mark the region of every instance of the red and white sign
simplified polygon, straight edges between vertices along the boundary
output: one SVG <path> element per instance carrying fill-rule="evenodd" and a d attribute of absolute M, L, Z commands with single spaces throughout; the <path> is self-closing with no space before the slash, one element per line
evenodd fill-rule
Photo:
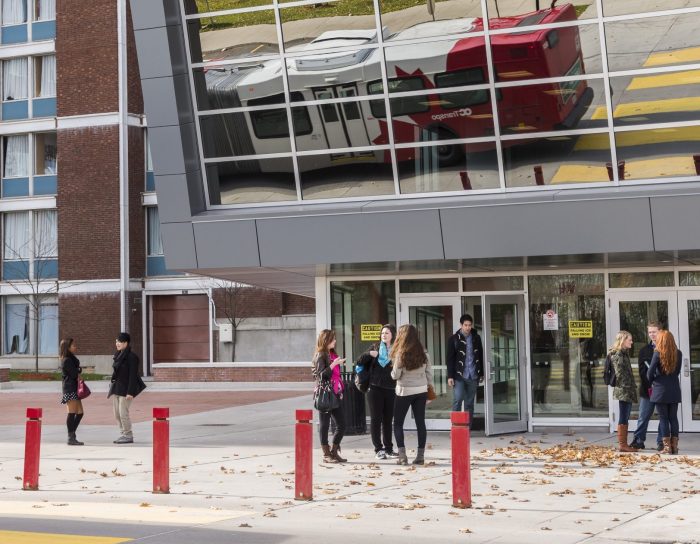
<path fill-rule="evenodd" d="M 550 309 L 543 315 L 543 329 L 553 331 L 559 330 L 558 315 L 554 310 Z"/>

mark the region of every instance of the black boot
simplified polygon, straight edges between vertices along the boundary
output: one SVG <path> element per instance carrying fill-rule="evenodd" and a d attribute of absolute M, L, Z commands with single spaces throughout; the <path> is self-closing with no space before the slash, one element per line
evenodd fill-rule
<path fill-rule="evenodd" d="M 79 426 L 84 414 L 80 413 L 75 415 L 73 430 L 73 433 L 74 437 L 75 437 L 78 426 Z M 78 445 L 83 445 L 84 443 L 80 441 Z"/>
<path fill-rule="evenodd" d="M 73 446 L 80 446 L 84 445 L 84 443 L 77 440 L 76 437 L 75 433 L 69 433 L 67 444 Z"/>

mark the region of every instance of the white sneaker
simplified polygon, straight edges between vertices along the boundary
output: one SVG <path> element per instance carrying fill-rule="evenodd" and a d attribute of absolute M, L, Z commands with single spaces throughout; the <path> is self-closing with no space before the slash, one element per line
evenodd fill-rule
<path fill-rule="evenodd" d="M 385 453 L 387 458 L 398 458 L 399 456 L 400 455 L 396 452 L 392 450 Z"/>
<path fill-rule="evenodd" d="M 382 460 L 388 459 L 387 458 L 387 456 L 384 450 L 383 449 L 376 452 L 375 459 Z"/>

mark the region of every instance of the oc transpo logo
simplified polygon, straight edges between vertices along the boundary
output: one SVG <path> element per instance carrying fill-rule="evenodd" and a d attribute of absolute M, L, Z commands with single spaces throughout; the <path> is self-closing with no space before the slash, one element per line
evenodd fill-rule
<path fill-rule="evenodd" d="M 435 121 L 441 121 L 446 119 L 471 116 L 472 112 L 471 108 L 462 108 L 453 112 L 445 113 L 435 114 L 431 116 L 431 119 Z"/>

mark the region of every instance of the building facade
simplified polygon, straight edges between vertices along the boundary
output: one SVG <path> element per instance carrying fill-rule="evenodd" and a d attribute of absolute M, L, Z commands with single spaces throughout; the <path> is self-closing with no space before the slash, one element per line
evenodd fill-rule
<path fill-rule="evenodd" d="M 428 408 L 432 427 L 446 428 L 451 395 L 446 385 L 444 345 L 464 312 L 472 314 L 485 342 L 487 370 L 477 412 L 490 434 L 554 425 L 615 426 L 617 407 L 602 379 L 603 358 L 617 330 L 629 329 L 635 338 L 634 357 L 646 342 L 646 322 L 659 320 L 674 333 L 683 352 L 683 431 L 700 431 L 700 221 L 696 218 L 700 200 L 700 69 L 700 2 L 679 0 L 669 2 L 588 0 L 575 4 L 518 0 L 325 2 L 261 0 L 247 5 L 225 0 L 150 0 L 131 3 L 167 264 L 174 268 L 316 297 L 316 329 L 330 327 L 338 332 L 339 348 L 350 362 L 371 343 L 374 327 L 384 322 L 415 323 L 433 360 L 439 399 Z"/>
<path fill-rule="evenodd" d="M 15 369 L 57 369 L 59 337 L 75 337 L 83 365 L 104 372 L 110 372 L 115 335 L 121 330 L 130 331 L 136 351 L 143 356 L 143 373 L 156 375 L 156 364 L 232 361 L 230 337 L 221 339 L 217 325 L 230 323 L 226 293 L 231 284 L 168 270 L 164 262 L 153 173 L 131 18 L 125 1 L 103 0 L 88 3 L 63 0 L 1 0 L 0 5 L 0 86 L 2 90 L 0 129 L 2 171 L 0 207 L 3 246 L 0 291 L 1 361 Z M 256 336 L 263 331 L 286 327 L 296 345 L 313 337 L 313 300 L 252 288 L 237 296 L 257 300 L 257 304 L 241 304 L 235 316 L 240 321 L 237 360 L 278 361 L 281 354 L 257 348 Z M 282 361 L 307 359 L 299 345 L 283 355 Z"/>

